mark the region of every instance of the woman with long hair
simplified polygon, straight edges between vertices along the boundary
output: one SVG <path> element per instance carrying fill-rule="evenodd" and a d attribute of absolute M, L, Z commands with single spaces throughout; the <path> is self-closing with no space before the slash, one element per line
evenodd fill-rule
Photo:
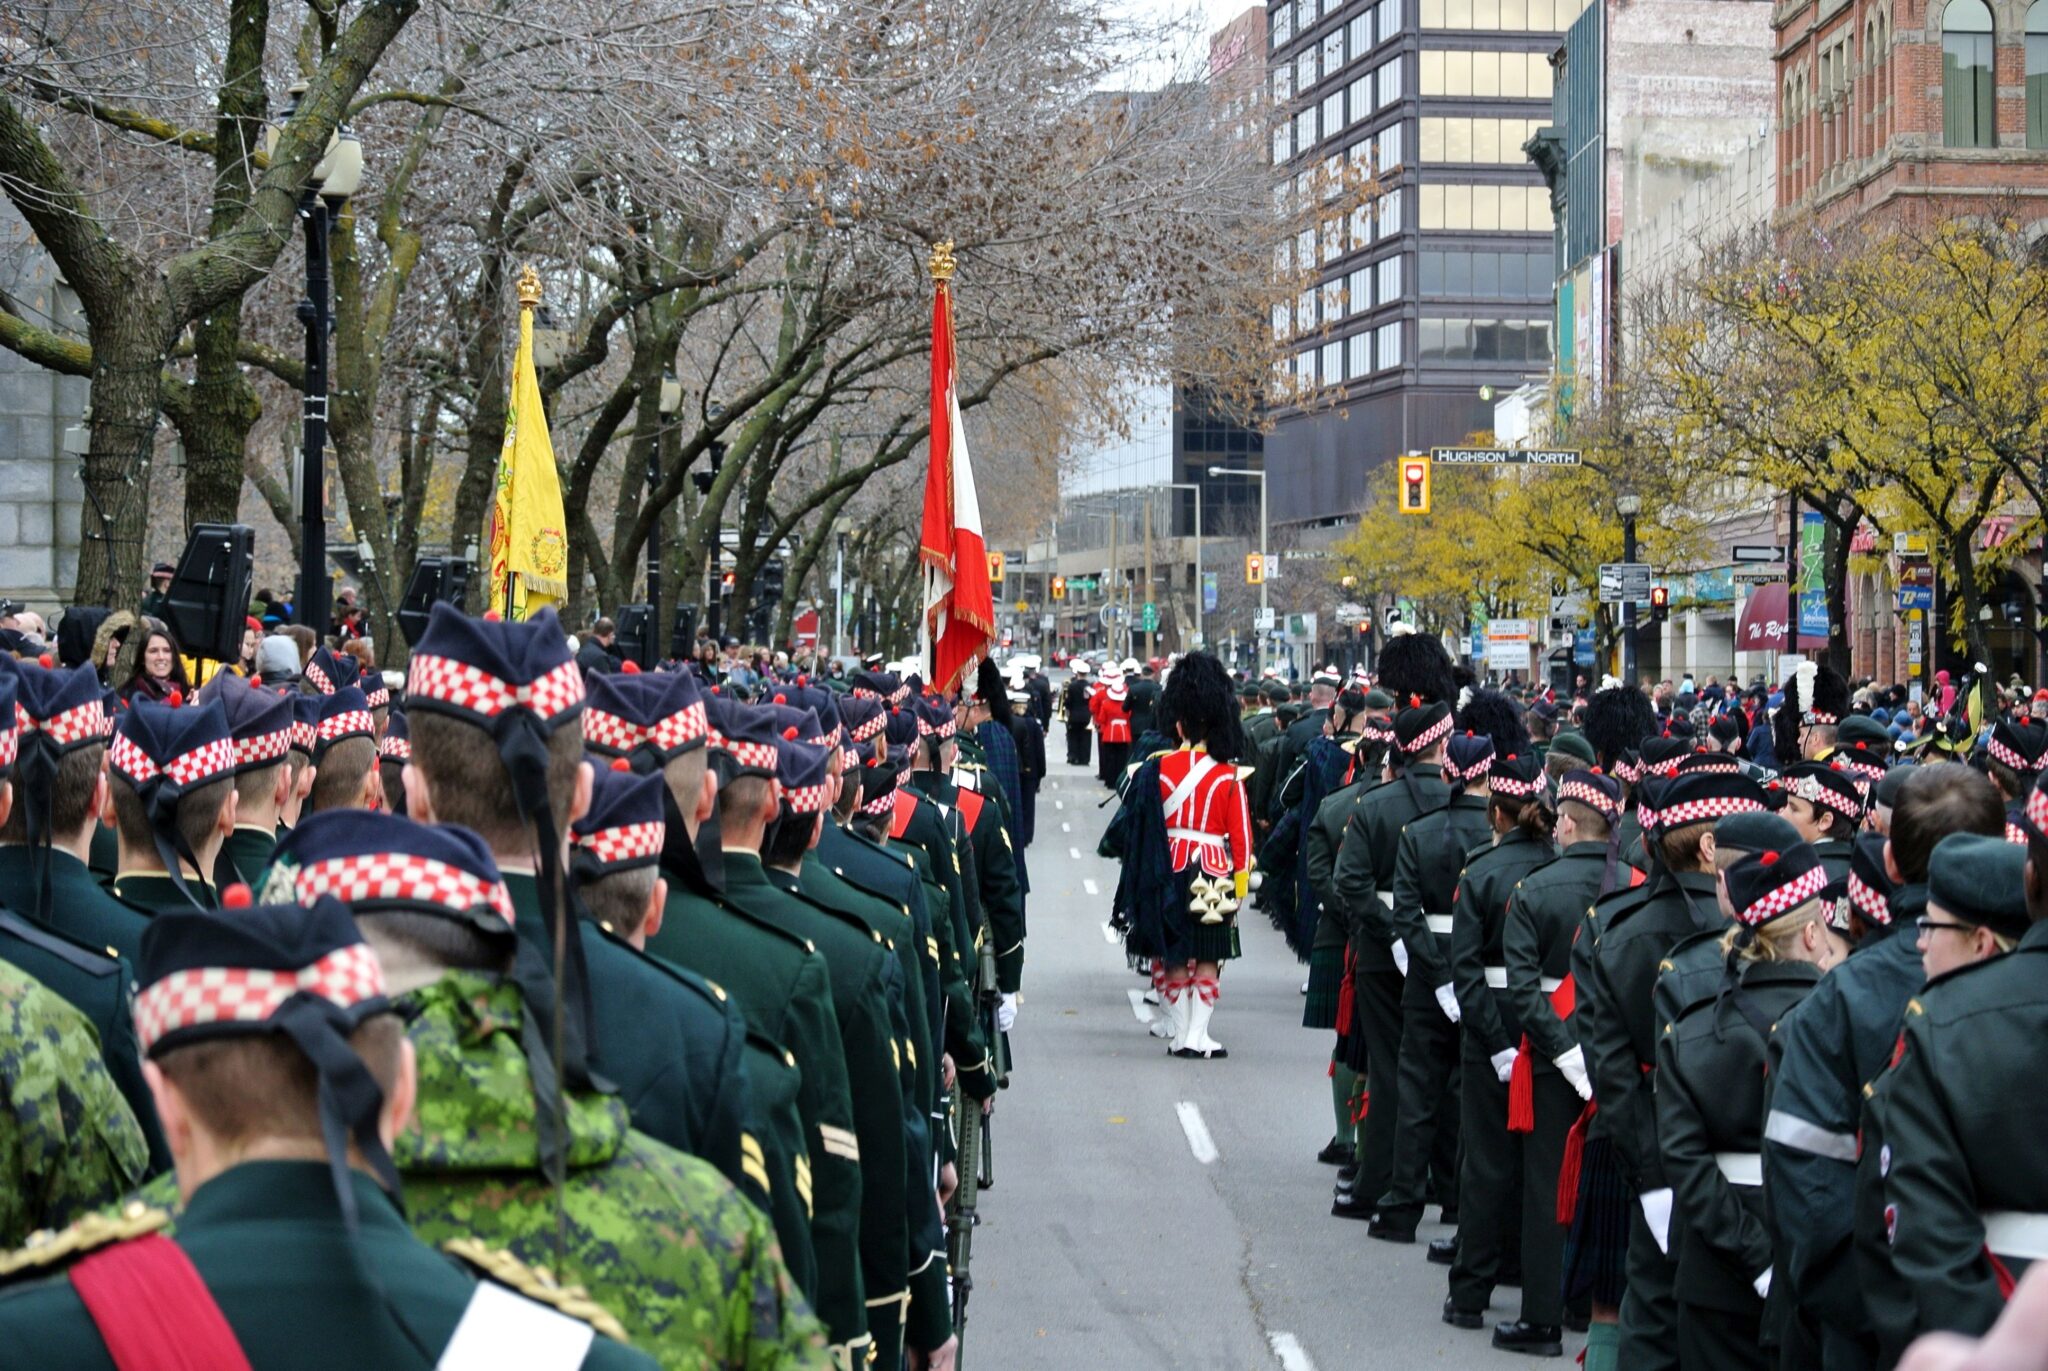
<path fill-rule="evenodd" d="M 144 617 L 129 638 L 129 646 L 140 640 L 141 647 L 131 655 L 125 646 L 120 659 L 127 665 L 126 677 L 119 689 L 121 699 L 132 702 L 136 697 L 164 703 L 175 695 L 180 702 L 190 689 L 179 649 L 166 624 L 156 618 Z"/>

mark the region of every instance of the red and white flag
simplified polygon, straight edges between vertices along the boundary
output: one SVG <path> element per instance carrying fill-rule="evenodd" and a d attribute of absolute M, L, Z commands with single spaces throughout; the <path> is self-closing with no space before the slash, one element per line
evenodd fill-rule
<path fill-rule="evenodd" d="M 920 546 L 925 592 L 922 636 L 931 672 L 929 687 L 948 693 L 988 647 L 995 627 L 988 561 L 975 486 L 959 405 L 949 282 L 950 252 L 935 255 L 936 290 L 934 303 L 929 458 Z"/>

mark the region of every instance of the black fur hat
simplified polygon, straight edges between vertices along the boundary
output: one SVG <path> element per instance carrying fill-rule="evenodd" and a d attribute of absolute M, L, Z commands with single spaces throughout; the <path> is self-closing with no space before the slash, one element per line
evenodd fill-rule
<path fill-rule="evenodd" d="M 1581 729 L 1598 754 L 1600 766 L 1611 772 L 1624 753 L 1638 746 L 1644 738 L 1659 731 L 1653 707 L 1642 691 L 1622 686 L 1615 686 L 1596 692 L 1585 704 Z"/>
<path fill-rule="evenodd" d="M 1380 651 L 1377 662 L 1379 686 L 1404 706 L 1411 696 L 1419 695 L 1428 701 L 1456 702 L 1457 691 L 1451 658 L 1439 639 L 1428 633 L 1412 632 L 1391 637 Z"/>
<path fill-rule="evenodd" d="M 1221 761 L 1232 761 L 1242 752 L 1239 715 L 1228 672 L 1213 654 L 1197 651 L 1181 658 L 1171 669 L 1162 690 L 1161 715 L 1174 721 L 1189 739 L 1206 742 L 1211 755 Z"/>
<path fill-rule="evenodd" d="M 998 721 L 1007 721 L 1012 713 L 1010 706 L 1007 687 L 1000 670 L 991 659 L 983 658 L 978 667 L 972 698 L 987 707 Z"/>
<path fill-rule="evenodd" d="M 1529 749 L 1529 740 L 1520 710 L 1508 696 L 1498 690 L 1482 689 L 1474 692 L 1457 714 L 1457 729 L 1490 736 L 1498 753 L 1503 756 L 1525 752 Z"/>

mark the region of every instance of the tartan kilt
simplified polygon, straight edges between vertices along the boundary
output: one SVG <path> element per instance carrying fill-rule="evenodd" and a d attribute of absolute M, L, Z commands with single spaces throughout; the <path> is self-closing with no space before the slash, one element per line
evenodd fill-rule
<path fill-rule="evenodd" d="M 1187 944 L 1191 950 L 1187 959 L 1196 962 L 1221 962 L 1238 958 L 1241 954 L 1241 946 L 1238 930 L 1234 921 L 1217 924 L 1191 923 L 1187 935 Z"/>
<path fill-rule="evenodd" d="M 1345 946 L 1339 945 L 1312 949 L 1309 960 L 1308 989 L 1303 1008 L 1302 1027 L 1310 1029 L 1330 1030 L 1338 1027 L 1338 1012 L 1344 973 Z"/>
<path fill-rule="evenodd" d="M 1576 1209 L 1566 1240 L 1564 1254 L 1564 1292 L 1567 1302 L 1587 1298 L 1604 1305 L 1619 1306 L 1626 1286 L 1626 1264 L 1631 1218 L 1631 1200 L 1610 1138 L 1590 1137 L 1584 1147 Z"/>

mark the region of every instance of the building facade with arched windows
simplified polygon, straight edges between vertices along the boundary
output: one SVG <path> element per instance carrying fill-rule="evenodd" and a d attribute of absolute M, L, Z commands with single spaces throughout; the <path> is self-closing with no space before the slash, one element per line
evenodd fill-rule
<path fill-rule="evenodd" d="M 1994 201 L 2016 206 L 2025 218 L 2048 218 L 2048 0 L 1783 0 L 1773 15 L 1777 85 L 1777 219 L 1786 226 L 1812 217 L 1829 226 L 1879 216 L 1901 220 L 1966 214 Z"/>

